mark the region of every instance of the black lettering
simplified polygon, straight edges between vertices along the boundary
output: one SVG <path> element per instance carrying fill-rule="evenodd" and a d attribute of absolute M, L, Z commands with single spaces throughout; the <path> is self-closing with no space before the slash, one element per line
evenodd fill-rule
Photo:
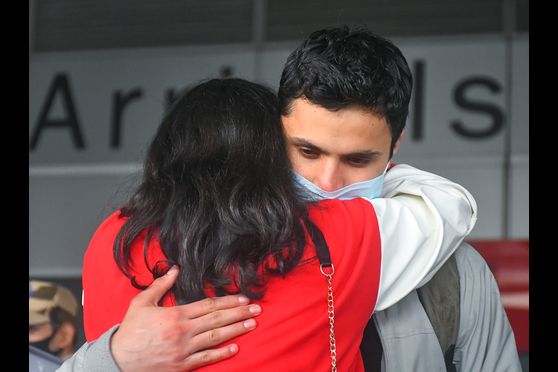
<path fill-rule="evenodd" d="M 492 93 L 498 93 L 502 90 L 499 83 L 493 79 L 481 77 L 465 79 L 457 85 L 453 95 L 455 103 L 460 107 L 468 111 L 481 112 L 485 113 L 492 117 L 492 121 L 486 129 L 478 130 L 473 130 L 467 127 L 459 120 L 455 120 L 450 123 L 457 134 L 466 138 L 485 138 L 493 136 L 501 130 L 504 124 L 503 112 L 497 106 L 487 103 L 469 100 L 465 96 L 465 91 L 471 87 L 478 86 L 487 87 Z"/>
<path fill-rule="evenodd" d="M 423 138 L 423 109 L 424 105 L 423 101 L 424 93 L 424 70 L 425 63 L 422 59 L 414 63 L 414 95 L 413 112 L 412 135 L 412 139 L 416 141 L 421 141 Z"/>
<path fill-rule="evenodd" d="M 85 143 L 79 125 L 77 113 L 72 96 L 68 77 L 63 73 L 59 73 L 54 76 L 53 82 L 48 91 L 46 100 L 40 111 L 39 117 L 31 138 L 30 145 L 30 151 L 34 150 L 38 143 L 42 131 L 47 128 L 66 128 L 70 129 L 74 146 L 80 150 L 85 148 Z M 49 119 L 48 116 L 57 93 L 61 94 L 62 100 L 66 114 L 65 119 Z"/>
<path fill-rule="evenodd" d="M 124 94 L 120 91 L 113 93 L 112 115 L 110 145 L 112 148 L 116 148 L 120 147 L 121 141 L 121 137 L 122 117 L 124 112 L 124 108 L 134 100 L 136 100 L 142 97 L 142 91 L 138 88 L 126 94 Z"/>

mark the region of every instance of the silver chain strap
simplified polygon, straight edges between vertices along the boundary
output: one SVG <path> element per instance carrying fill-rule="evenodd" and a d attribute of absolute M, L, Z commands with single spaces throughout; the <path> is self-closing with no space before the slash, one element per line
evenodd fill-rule
<path fill-rule="evenodd" d="M 331 263 L 331 273 L 324 273 L 324 267 L 323 263 L 320 267 L 321 273 L 327 278 L 328 284 L 327 305 L 328 303 L 328 314 L 330 329 L 330 337 L 329 341 L 331 361 L 332 368 L 331 369 L 332 372 L 337 372 L 336 359 L 336 343 L 334 327 L 334 321 L 335 317 L 334 312 L 334 303 L 332 283 L 332 277 L 334 273 L 334 267 Z"/>

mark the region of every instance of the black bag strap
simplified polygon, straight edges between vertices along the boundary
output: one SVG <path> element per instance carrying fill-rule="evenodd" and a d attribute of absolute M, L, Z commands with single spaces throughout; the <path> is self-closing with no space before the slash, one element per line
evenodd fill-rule
<path fill-rule="evenodd" d="M 331 372 L 337 372 L 336 345 L 335 329 L 334 325 L 335 321 L 334 296 L 332 279 L 335 272 L 334 266 L 331 261 L 330 252 L 324 237 L 320 230 L 314 224 L 310 222 L 308 228 L 311 239 L 313 240 L 320 264 L 320 272 L 327 280 L 327 310 L 329 322 L 329 330 L 330 332 L 328 341 L 331 360 Z"/>
<path fill-rule="evenodd" d="M 433 277 L 429 282 L 417 290 L 418 296 L 432 325 L 438 339 L 443 352 L 446 365 L 446 371 L 451 372 L 456 371 L 453 361 L 453 355 L 458 336 L 460 316 L 460 286 L 458 269 L 455 257 L 452 255 Z"/>
<path fill-rule="evenodd" d="M 322 233 L 316 226 L 311 223 L 308 227 L 308 231 L 311 238 L 314 244 L 320 264 L 323 266 L 330 266 L 332 265 L 329 248 L 328 247 L 324 237 Z"/>
<path fill-rule="evenodd" d="M 366 326 L 363 335 L 360 347 L 360 350 L 364 366 L 366 372 L 381 372 L 381 362 L 383 351 L 382 344 L 374 321 L 374 317 L 371 317 Z"/>
<path fill-rule="evenodd" d="M 418 297 L 432 325 L 443 352 L 447 372 L 456 372 L 456 367 L 453 363 L 453 357 L 459 329 L 460 307 L 460 285 L 457 264 L 453 254 L 427 284 L 417 290 Z M 366 372 L 376 372 L 381 370 L 381 361 L 383 350 L 381 341 L 373 317 L 369 321 L 364 331 L 360 349 Z"/>

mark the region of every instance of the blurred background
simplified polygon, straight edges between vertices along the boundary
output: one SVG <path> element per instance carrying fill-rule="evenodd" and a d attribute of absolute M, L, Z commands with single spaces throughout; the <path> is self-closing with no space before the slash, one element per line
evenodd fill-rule
<path fill-rule="evenodd" d="M 529 4 L 528 0 L 352 0 L 348 1 L 242 0 L 184 1 L 158 0 L 29 0 L 29 279 L 45 279 L 65 285 L 81 299 L 81 264 L 89 239 L 101 221 L 121 205 L 138 180 L 142 158 L 167 105 L 186 86 L 206 78 L 235 76 L 277 87 L 287 55 L 313 30 L 341 24 L 360 25 L 394 41 L 402 50 L 414 72 L 415 84 L 406 136 L 395 162 L 408 163 L 463 184 L 476 198 L 479 208 L 479 221 L 468 240 L 485 256 L 495 275 L 516 337 L 524 369 L 528 372 L 529 142 Z M 78 345 L 85 340 L 80 330 Z"/>

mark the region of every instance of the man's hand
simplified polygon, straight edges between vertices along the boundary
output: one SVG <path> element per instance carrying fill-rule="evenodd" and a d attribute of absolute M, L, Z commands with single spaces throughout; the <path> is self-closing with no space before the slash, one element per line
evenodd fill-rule
<path fill-rule="evenodd" d="M 251 318 L 259 314 L 261 310 L 258 305 L 249 305 L 249 299 L 244 296 L 236 295 L 206 299 L 193 303 L 172 307 L 158 307 L 158 302 L 175 282 L 179 269 L 175 266 L 165 275 L 157 279 L 145 290 L 136 296 L 131 302 L 127 312 L 119 328 L 111 338 L 111 352 L 116 362 L 122 371 L 188 371 L 232 357 L 238 350 L 238 345 L 232 344 L 216 349 L 207 349 L 256 328 L 256 321 Z"/>

